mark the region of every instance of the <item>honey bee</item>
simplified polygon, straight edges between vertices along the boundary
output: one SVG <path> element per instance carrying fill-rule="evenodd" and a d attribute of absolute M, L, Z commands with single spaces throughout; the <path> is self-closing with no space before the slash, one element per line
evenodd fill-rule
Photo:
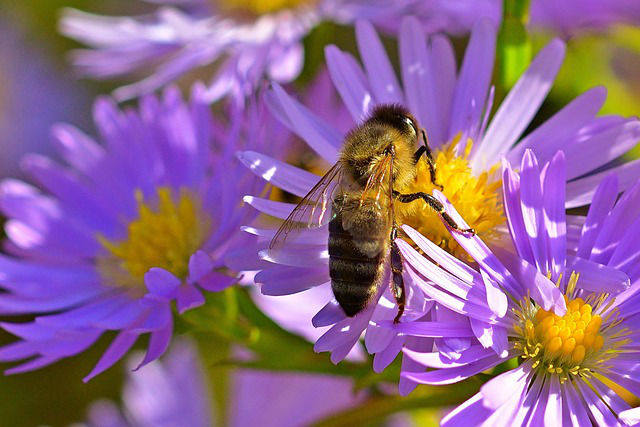
<path fill-rule="evenodd" d="M 320 180 L 294 209 L 271 241 L 270 249 L 280 247 L 291 233 L 307 227 L 319 227 L 328 223 L 329 272 L 333 294 L 346 315 L 351 318 L 362 311 L 376 295 L 385 275 L 385 260 L 388 255 L 391 272 L 390 288 L 399 308 L 393 323 L 398 322 L 404 311 L 405 297 L 402 256 L 396 243 L 398 228 L 394 214 L 394 202 L 407 203 L 421 200 L 435 210 L 455 232 L 476 234 L 473 229 L 463 229 L 446 213 L 442 204 L 432 195 L 421 192 L 403 194 L 396 190 L 403 188 L 416 179 L 416 164 L 424 154 L 428 164 L 432 183 L 442 189 L 436 181 L 435 166 L 425 131 L 421 131 L 423 145 L 415 149 L 420 129 L 417 121 L 406 108 L 396 104 L 384 104 L 375 108 L 367 119 L 347 134 L 338 161 Z"/>

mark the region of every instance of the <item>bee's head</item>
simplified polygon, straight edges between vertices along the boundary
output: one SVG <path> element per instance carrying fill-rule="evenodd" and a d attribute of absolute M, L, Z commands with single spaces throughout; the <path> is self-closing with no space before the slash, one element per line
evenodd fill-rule
<path fill-rule="evenodd" d="M 419 129 L 417 121 L 407 109 L 397 104 L 383 104 L 374 108 L 368 119 L 348 133 L 341 154 L 341 160 L 355 182 L 365 183 L 370 175 L 387 154 L 387 150 L 392 146 L 395 150 L 393 179 L 397 179 L 400 184 L 413 178 L 415 145 Z"/>
<path fill-rule="evenodd" d="M 418 134 L 419 126 L 417 121 L 413 115 L 406 108 L 399 104 L 382 104 L 375 107 L 372 112 L 369 119 L 370 121 L 392 126 L 392 127 L 412 141 L 414 141 Z"/>

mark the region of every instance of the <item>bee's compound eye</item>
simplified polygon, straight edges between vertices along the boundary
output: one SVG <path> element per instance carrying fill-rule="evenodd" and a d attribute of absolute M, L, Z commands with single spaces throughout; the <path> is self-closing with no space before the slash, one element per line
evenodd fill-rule
<path fill-rule="evenodd" d="M 410 117 L 404 116 L 403 115 L 403 119 L 406 124 L 409 125 L 415 135 L 417 135 L 417 127 L 415 123 Z"/>

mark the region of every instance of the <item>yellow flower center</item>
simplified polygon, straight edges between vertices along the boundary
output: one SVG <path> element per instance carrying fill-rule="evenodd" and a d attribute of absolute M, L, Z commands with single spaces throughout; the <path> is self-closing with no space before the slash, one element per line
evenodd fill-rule
<path fill-rule="evenodd" d="M 460 138 L 459 135 L 446 147 L 435 153 L 436 175 L 437 180 L 444 188 L 443 192 L 469 226 L 473 228 L 484 241 L 489 241 L 496 236 L 495 228 L 504 222 L 500 179 L 492 179 L 492 175 L 496 172 L 498 165 L 477 176 L 473 174 L 467 158 L 472 146 L 472 140 L 468 141 L 465 151 L 460 156 L 455 152 Z M 438 245 L 460 259 L 467 259 L 468 255 L 453 238 L 442 222 L 439 215 L 425 204 L 417 202 L 403 203 L 396 202 L 395 207 L 396 217 L 399 224 L 407 224 Z M 403 193 L 424 192 L 430 194 L 435 187 L 431 181 L 429 169 L 426 160 L 417 163 L 417 178 L 410 186 L 399 190 Z"/>
<path fill-rule="evenodd" d="M 599 333 L 602 322 L 601 316 L 593 313 L 593 307 L 580 297 L 570 301 L 565 297 L 567 304 L 567 313 L 561 317 L 540 307 L 532 320 L 526 319 L 524 332 L 527 340 L 533 348 L 540 345 L 541 358 L 553 362 L 555 366 L 570 368 L 583 362 L 586 356 L 601 349 L 604 343 L 604 337 Z"/>
<path fill-rule="evenodd" d="M 578 375 L 588 377 L 595 372 L 604 373 L 607 369 L 605 362 L 615 357 L 618 353 L 618 348 L 629 342 L 623 338 L 629 333 L 626 329 L 613 333 L 612 329 L 620 323 L 617 310 L 607 310 L 613 302 L 612 300 L 605 304 L 608 294 L 590 294 L 584 299 L 580 297 L 574 298 L 567 296 L 574 294 L 579 275 L 572 272 L 567 288 L 565 299 L 567 310 L 565 316 L 559 316 L 532 303 L 528 297 L 520 305 L 520 310 L 514 310 L 518 320 L 513 328 L 519 336 L 514 346 L 523 351 L 522 358 L 534 360 L 532 367 L 541 369 L 549 373 L 559 375 L 562 383 L 572 376 Z M 603 323 L 608 323 L 605 329 Z"/>
<path fill-rule="evenodd" d="M 286 9 L 292 9 L 304 4 L 311 3 L 311 0 L 223 0 L 219 3 L 223 11 L 234 14 L 257 16 L 277 12 Z"/>
<path fill-rule="evenodd" d="M 174 197 L 170 188 L 160 186 L 157 190 L 157 198 L 151 203 L 145 200 L 141 191 L 137 190 L 135 194 L 138 207 L 138 218 L 127 224 L 127 237 L 121 241 L 114 242 L 107 240 L 103 235 L 97 238 L 108 253 L 98 258 L 98 267 L 105 278 L 120 286 L 135 287 L 142 286 L 144 274 L 152 267 L 158 267 L 169 271 L 181 279 L 188 275 L 188 263 L 190 258 L 203 244 L 209 229 L 209 224 L 202 210 L 198 199 L 186 190 L 180 190 L 178 197 Z"/>

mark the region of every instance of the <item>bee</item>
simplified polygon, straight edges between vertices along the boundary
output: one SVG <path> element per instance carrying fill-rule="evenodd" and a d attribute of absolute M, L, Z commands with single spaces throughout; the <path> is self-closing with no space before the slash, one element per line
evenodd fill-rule
<path fill-rule="evenodd" d="M 409 203 L 420 200 L 436 211 L 455 232 L 476 234 L 473 229 L 463 229 L 446 213 L 442 204 L 432 195 L 421 192 L 403 194 L 398 191 L 416 179 L 417 163 L 423 155 L 428 163 L 432 184 L 443 189 L 436 181 L 436 169 L 425 131 L 420 129 L 417 120 L 407 109 L 397 104 L 383 104 L 373 109 L 369 117 L 347 134 L 338 161 L 320 180 L 293 210 L 271 240 L 270 249 L 280 247 L 292 232 L 307 227 L 320 227 L 328 223 L 329 274 L 334 297 L 348 317 L 356 316 L 374 299 L 385 276 L 385 261 L 388 257 L 391 270 L 390 288 L 399 308 L 393 323 L 398 322 L 403 313 L 406 301 L 403 277 L 403 260 L 396 242 L 398 228 L 394 214 L 394 202 Z M 423 144 L 415 148 L 420 134 Z"/>

